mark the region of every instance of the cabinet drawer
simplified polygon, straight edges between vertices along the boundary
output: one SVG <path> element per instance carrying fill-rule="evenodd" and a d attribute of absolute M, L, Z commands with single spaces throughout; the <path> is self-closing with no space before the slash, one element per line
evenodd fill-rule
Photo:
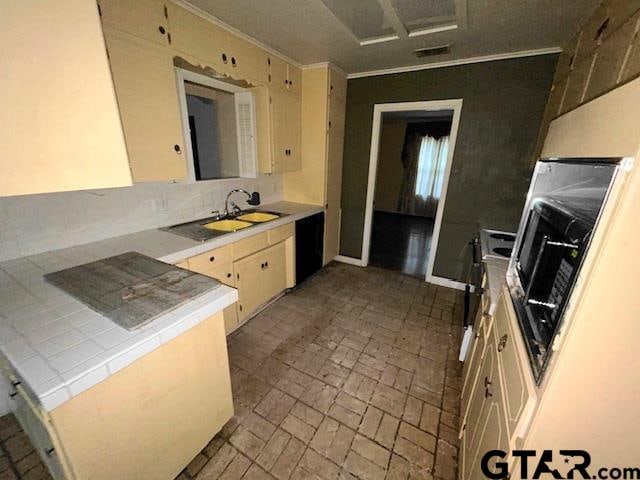
<path fill-rule="evenodd" d="M 233 246 L 233 259 L 236 260 L 247 256 L 269 246 L 268 237 L 268 232 L 262 232 L 262 233 L 249 237 L 234 243 Z"/>
<path fill-rule="evenodd" d="M 232 245 L 227 245 L 190 258 L 188 260 L 189 269 L 196 272 L 206 274 L 211 271 L 218 268 L 231 261 L 232 257 Z"/>
<path fill-rule="evenodd" d="M 514 330 L 517 320 L 508 291 L 505 287 L 500 296 L 494 320 L 495 337 L 494 341 L 501 373 L 505 404 L 506 418 L 510 435 L 522 436 L 528 425 L 535 401 L 535 386 L 522 342 L 519 330 Z"/>
<path fill-rule="evenodd" d="M 282 241 L 294 235 L 294 223 L 290 223 L 285 225 L 272 229 L 268 231 L 268 241 L 269 245 L 273 245 Z"/>

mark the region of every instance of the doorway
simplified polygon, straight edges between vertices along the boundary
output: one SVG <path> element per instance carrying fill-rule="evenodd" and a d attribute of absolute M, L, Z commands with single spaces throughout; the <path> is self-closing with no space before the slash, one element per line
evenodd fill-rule
<path fill-rule="evenodd" d="M 432 101 L 375 105 L 374 113 L 369 175 L 363 244 L 363 263 L 401 272 L 433 282 L 433 269 L 435 249 L 437 244 L 458 127 L 462 100 Z"/>

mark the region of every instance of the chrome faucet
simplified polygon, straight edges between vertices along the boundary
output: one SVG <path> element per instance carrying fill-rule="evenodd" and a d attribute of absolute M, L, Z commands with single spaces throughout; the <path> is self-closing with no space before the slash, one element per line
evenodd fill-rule
<path fill-rule="evenodd" d="M 232 207 L 231 215 L 236 215 L 242 212 L 241 208 L 234 202 L 229 200 L 233 193 L 244 193 L 248 198 L 247 203 L 250 205 L 260 205 L 260 197 L 258 192 L 251 193 L 244 189 L 232 189 L 228 194 L 226 198 L 225 205 L 225 216 L 229 216 L 229 203 Z"/>

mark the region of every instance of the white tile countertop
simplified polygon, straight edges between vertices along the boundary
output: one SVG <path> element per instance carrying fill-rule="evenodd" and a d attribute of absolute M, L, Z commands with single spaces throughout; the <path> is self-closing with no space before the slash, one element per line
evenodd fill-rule
<path fill-rule="evenodd" d="M 237 290 L 223 285 L 164 315 L 138 330 L 128 331 L 90 309 L 61 290 L 45 282 L 42 275 L 129 251 L 135 251 L 168 263 L 173 263 L 258 233 L 324 211 L 321 206 L 279 202 L 258 208 L 289 215 L 267 223 L 218 237 L 205 242 L 197 242 L 171 233 L 153 229 L 82 245 L 11 260 L 0 263 L 0 351 L 19 376 L 19 380 L 38 398 L 45 410 L 50 411 L 189 329 L 216 312 L 237 301 Z"/>

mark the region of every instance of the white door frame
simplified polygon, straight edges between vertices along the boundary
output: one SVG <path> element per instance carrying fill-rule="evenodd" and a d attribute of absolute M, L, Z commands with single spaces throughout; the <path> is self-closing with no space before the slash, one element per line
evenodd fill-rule
<path fill-rule="evenodd" d="M 428 111 L 447 110 L 453 110 L 453 116 L 450 137 L 450 144 L 441 193 L 441 197 L 438 203 L 431 242 L 425 281 L 432 283 L 460 289 L 464 289 L 463 283 L 441 277 L 432 276 L 436 250 L 438 242 L 449 180 L 459 124 L 463 100 L 458 98 L 449 100 L 425 101 L 394 103 L 375 104 L 374 108 L 372 134 L 370 152 L 368 180 L 362 250 L 360 265 L 367 266 L 369 262 L 371 233 L 377 169 L 378 161 L 380 136 L 383 113 L 390 112 L 424 110 Z"/>

